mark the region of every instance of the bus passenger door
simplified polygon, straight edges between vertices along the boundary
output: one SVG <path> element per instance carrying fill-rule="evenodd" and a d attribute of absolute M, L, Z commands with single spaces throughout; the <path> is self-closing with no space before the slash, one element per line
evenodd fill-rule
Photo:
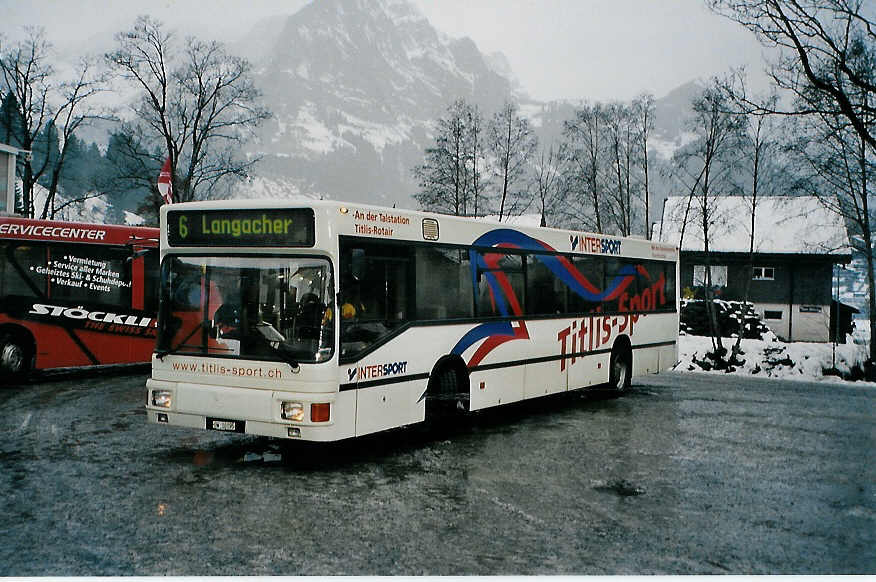
<path fill-rule="evenodd" d="M 526 371 L 525 399 L 566 391 L 568 386 L 569 360 L 565 357 L 570 351 L 571 318 L 563 316 L 568 311 L 566 285 L 556 274 L 558 259 L 552 256 L 534 254 L 527 257 L 526 298 L 526 313 L 535 317 L 527 322 L 532 340 L 531 344 L 533 352 L 529 356 Z"/>

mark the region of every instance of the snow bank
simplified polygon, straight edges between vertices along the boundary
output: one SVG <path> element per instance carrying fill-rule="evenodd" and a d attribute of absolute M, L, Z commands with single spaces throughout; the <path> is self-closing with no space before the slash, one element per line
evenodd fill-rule
<path fill-rule="evenodd" d="M 785 343 L 777 339 L 771 332 L 766 340 L 744 339 L 740 342 L 743 353 L 739 358 L 743 363 L 728 370 L 706 370 L 699 364 L 712 349 L 712 340 L 708 337 L 683 334 L 679 338 L 679 362 L 673 370 L 681 372 L 697 372 L 721 374 L 749 375 L 781 379 L 845 382 L 835 375 L 825 375 L 825 371 L 834 368 L 845 377 L 854 376 L 856 367 L 860 370 L 868 357 L 869 330 L 866 329 L 866 322 L 856 321 L 856 326 L 865 328 L 857 330 L 848 343 L 834 345 L 830 343 L 811 343 L 801 342 Z M 736 338 L 723 338 L 723 346 L 729 350 Z M 857 381 L 856 385 L 867 385 L 876 387 L 876 383 Z"/>

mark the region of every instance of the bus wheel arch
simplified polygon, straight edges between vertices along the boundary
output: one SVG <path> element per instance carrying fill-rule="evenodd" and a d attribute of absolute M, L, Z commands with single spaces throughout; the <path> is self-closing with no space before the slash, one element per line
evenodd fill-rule
<path fill-rule="evenodd" d="M 0 327 L 0 375 L 11 380 L 18 380 L 29 372 L 32 367 L 36 348 L 34 339 L 30 332 L 24 328 L 13 326 Z"/>
<path fill-rule="evenodd" d="M 427 416 L 430 412 L 458 410 L 469 411 L 470 382 L 468 369 L 461 357 L 451 353 L 439 359 L 434 366 L 430 374 L 426 392 Z"/>
<path fill-rule="evenodd" d="M 619 394 L 626 392 L 630 388 L 633 368 L 632 346 L 629 337 L 625 335 L 621 335 L 616 339 L 612 348 L 609 365 L 609 388 Z"/>

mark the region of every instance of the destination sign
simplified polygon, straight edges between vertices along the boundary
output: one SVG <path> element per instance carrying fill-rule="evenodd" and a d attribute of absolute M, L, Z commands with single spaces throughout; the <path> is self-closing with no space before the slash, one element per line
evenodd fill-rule
<path fill-rule="evenodd" d="M 263 247 L 309 247 L 314 245 L 314 215 L 312 209 L 277 209 L 171 210 L 167 212 L 167 231 L 168 243 L 172 246 L 230 246 Z"/>

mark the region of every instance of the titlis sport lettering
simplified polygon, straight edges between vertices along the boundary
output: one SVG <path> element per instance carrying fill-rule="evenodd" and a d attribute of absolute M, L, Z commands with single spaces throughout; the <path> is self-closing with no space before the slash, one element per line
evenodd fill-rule
<path fill-rule="evenodd" d="M 240 237 L 244 235 L 284 235 L 289 233 L 294 221 L 289 218 L 269 218 L 265 213 L 259 218 L 227 219 L 212 219 L 208 220 L 206 216 L 201 216 L 201 234 L 208 235 L 230 235 L 234 237 Z M 181 239 L 187 238 L 189 233 L 188 217 L 184 215 L 179 217 L 178 224 L 178 232 Z"/>
<path fill-rule="evenodd" d="M 145 327 L 154 326 L 152 318 L 133 315 L 119 314 L 108 312 L 86 310 L 82 307 L 76 307 L 72 308 L 68 307 L 40 304 L 34 304 L 28 313 L 34 315 L 45 315 L 53 317 L 64 317 L 75 320 L 88 320 L 97 322 L 140 327 Z"/>
<path fill-rule="evenodd" d="M 595 315 L 572 321 L 569 326 L 559 331 L 556 337 L 561 349 L 560 370 L 566 370 L 568 358 L 573 366 L 578 358 L 603 346 L 610 345 L 611 337 L 623 333 L 634 335 L 634 325 L 639 319 L 640 315 L 604 316 Z"/>

